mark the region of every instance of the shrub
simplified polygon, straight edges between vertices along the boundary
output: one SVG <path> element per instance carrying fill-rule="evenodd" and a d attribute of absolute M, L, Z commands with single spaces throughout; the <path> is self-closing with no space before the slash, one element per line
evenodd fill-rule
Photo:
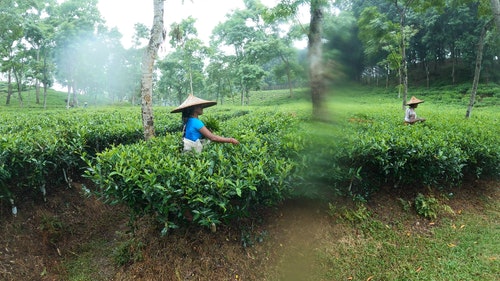
<path fill-rule="evenodd" d="M 232 219 L 248 216 L 251 212 L 264 206 L 275 205 L 288 196 L 290 189 L 289 180 L 296 164 L 288 157 L 294 153 L 288 148 L 293 147 L 287 139 L 288 130 L 284 130 L 282 125 L 284 121 L 293 132 L 294 121 L 291 116 L 279 114 L 269 114 L 262 116 L 247 116 L 228 121 L 226 132 L 231 131 L 231 135 L 237 135 L 242 144 L 237 146 L 213 143 L 206 146 L 201 154 L 181 153 L 178 148 L 178 135 L 168 135 L 129 145 L 120 145 L 97 154 L 95 159 L 86 159 L 89 168 L 84 175 L 94 181 L 98 187 L 96 194 L 107 202 L 113 204 L 124 204 L 130 208 L 132 217 L 152 214 L 163 227 L 162 233 L 167 233 L 168 229 L 190 222 L 207 227 Z"/>
<path fill-rule="evenodd" d="M 416 196 L 415 201 L 415 209 L 418 215 L 420 215 L 428 219 L 436 219 L 439 211 L 439 204 L 438 200 L 434 197 L 430 196 L 424 196 L 424 195 L 420 193 Z"/>
<path fill-rule="evenodd" d="M 383 185 L 399 189 L 418 188 L 428 186 L 442 190 L 459 186 L 465 177 L 484 178 L 498 178 L 500 174 L 500 146 L 498 136 L 499 132 L 494 120 L 487 116 L 468 119 L 457 118 L 453 115 L 434 113 L 426 123 L 404 126 L 400 120 L 380 112 L 375 112 L 373 116 L 368 114 L 363 119 L 376 121 L 372 122 L 352 122 L 347 126 L 331 126 L 329 134 L 324 136 L 317 133 L 307 147 L 309 153 L 305 154 L 304 177 L 305 181 L 311 183 L 319 183 L 328 187 L 332 193 L 349 195 L 366 200 Z"/>

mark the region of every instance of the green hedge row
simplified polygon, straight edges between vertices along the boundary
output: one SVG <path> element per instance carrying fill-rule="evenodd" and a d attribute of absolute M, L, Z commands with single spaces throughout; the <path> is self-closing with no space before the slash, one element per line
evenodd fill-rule
<path fill-rule="evenodd" d="M 205 226 L 248 215 L 256 208 L 277 203 L 291 195 L 317 194 L 318 189 L 326 192 L 367 198 L 383 186 L 401 189 L 427 186 L 438 189 L 456 188 L 466 178 L 500 178 L 500 131 L 497 114 L 476 109 L 472 119 L 462 118 L 463 113 L 447 107 L 435 112 L 422 107 L 423 116 L 427 117 L 427 122 L 405 127 L 396 113 L 373 108 L 331 124 L 310 122 L 307 117 L 250 108 L 243 110 L 212 109 L 201 117 L 210 128 L 220 135 L 235 137 L 242 143 L 238 146 L 211 143 L 201 155 L 180 154 L 180 115 L 170 114 L 168 108 L 155 108 L 155 123 L 157 138 L 149 142 L 143 142 L 140 108 L 128 108 L 93 110 L 45 111 L 41 114 L 19 113 L 14 117 L 5 113 L 0 113 L 0 200 L 38 196 L 67 177 L 78 177 L 83 173 L 97 184 L 98 189 L 94 191 L 108 202 L 130 206 L 133 215 L 153 215 L 165 226 L 164 231 L 190 221 Z"/>
<path fill-rule="evenodd" d="M 127 143 L 134 143 L 142 138 L 142 126 L 140 122 L 140 114 L 138 109 L 125 108 L 116 110 L 75 110 L 31 111 L 17 112 L 14 117 L 11 112 L 1 112 L 0 117 L 0 179 L 0 200 L 12 200 L 16 202 L 21 198 L 38 196 L 47 192 L 62 181 L 81 176 L 85 164 L 80 157 L 83 152 L 92 155 L 114 144 Z"/>
<path fill-rule="evenodd" d="M 20 198 L 33 197 L 38 197 L 63 181 L 80 177 L 86 165 L 81 158 L 82 153 L 92 156 L 108 147 L 120 144 L 131 144 L 143 139 L 143 132 L 140 114 L 140 107 L 128 108 L 77 109 L 65 110 L 23 111 L 18 112 L 6 111 L 0 112 L 0 200 L 12 200 L 16 203 Z M 155 109 L 155 124 L 157 136 L 180 132 L 182 126 L 179 114 L 169 114 L 169 108 L 161 107 Z M 233 116 L 245 115 L 249 112 L 234 112 L 228 111 L 220 116 L 227 119 Z"/>
<path fill-rule="evenodd" d="M 342 194 L 359 196 L 365 199 L 384 186 L 400 189 L 420 188 L 425 186 L 442 190 L 460 186 L 464 179 L 491 178 L 500 178 L 500 128 L 497 117 L 489 114 L 468 119 L 451 114 L 438 113 L 428 113 L 429 121 L 413 125 L 404 125 L 390 114 L 377 113 L 351 118 L 354 122 L 340 126 L 325 126 L 331 133 L 326 138 L 316 133 L 316 139 L 328 139 L 332 141 L 311 142 L 304 160 L 308 165 L 303 172 L 309 184 L 323 185 L 327 190 Z"/>
<path fill-rule="evenodd" d="M 213 126 L 223 128 L 218 134 L 237 137 L 242 144 L 235 146 L 228 144 L 209 143 L 200 154 L 180 152 L 180 134 L 169 134 L 149 141 L 128 145 L 119 145 L 97 154 L 96 158 L 88 158 L 86 176 L 96 183 L 98 189 L 94 191 L 97 196 L 112 204 L 124 204 L 130 208 L 133 216 L 152 215 L 163 225 L 163 233 L 190 221 L 201 226 L 212 226 L 231 219 L 246 217 L 253 211 L 264 206 L 274 205 L 286 198 L 291 192 L 290 182 L 296 163 L 290 159 L 297 151 L 291 148 L 301 148 L 290 137 L 290 131 L 295 131 L 297 121 L 291 116 L 283 114 L 270 114 L 262 112 L 258 114 L 244 115 L 227 120 L 221 125 Z M 208 116 L 212 123 L 217 121 Z"/>

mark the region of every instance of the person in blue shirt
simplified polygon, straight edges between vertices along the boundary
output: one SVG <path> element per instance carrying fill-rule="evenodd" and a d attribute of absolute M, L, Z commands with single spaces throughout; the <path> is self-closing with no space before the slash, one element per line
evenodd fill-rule
<path fill-rule="evenodd" d="M 183 137 L 184 151 L 192 151 L 201 152 L 203 148 L 203 144 L 208 140 L 214 142 L 225 143 L 240 144 L 235 138 L 229 138 L 216 135 L 212 133 L 198 117 L 203 114 L 203 109 L 215 105 L 216 101 L 209 101 L 201 99 L 190 94 L 186 100 L 178 107 L 170 112 L 173 113 L 182 113 L 183 127 Z"/>

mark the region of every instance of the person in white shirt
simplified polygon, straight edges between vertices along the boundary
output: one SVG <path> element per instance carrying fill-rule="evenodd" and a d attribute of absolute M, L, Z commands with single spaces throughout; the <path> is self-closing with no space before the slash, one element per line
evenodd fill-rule
<path fill-rule="evenodd" d="M 405 118 L 404 117 L 405 124 L 413 124 L 419 122 L 423 122 L 426 120 L 423 118 L 418 118 L 415 109 L 419 106 L 417 105 L 424 102 L 424 100 L 417 99 L 415 96 L 412 96 L 410 100 L 410 101 L 407 102 L 408 108 L 406 109 Z"/>

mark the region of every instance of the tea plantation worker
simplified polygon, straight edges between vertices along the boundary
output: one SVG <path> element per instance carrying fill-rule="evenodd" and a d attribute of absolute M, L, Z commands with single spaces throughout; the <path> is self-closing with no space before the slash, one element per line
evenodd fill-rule
<path fill-rule="evenodd" d="M 405 124 L 413 124 L 417 122 L 422 122 L 426 120 L 423 118 L 418 118 L 415 109 L 419 106 L 417 105 L 424 102 L 424 100 L 417 99 L 415 96 L 412 96 L 410 100 L 407 104 L 409 106 L 406 110 L 405 117 Z"/>
<path fill-rule="evenodd" d="M 193 150 L 197 152 L 201 152 L 203 148 L 203 141 L 208 140 L 221 143 L 226 143 L 239 144 L 239 141 L 233 138 L 228 138 L 216 135 L 212 133 L 198 117 L 203 114 L 203 109 L 217 104 L 215 101 L 209 101 L 196 97 L 191 93 L 186 100 L 179 106 L 170 112 L 173 113 L 182 113 L 183 129 L 183 137 L 184 151 L 189 151 Z"/>

